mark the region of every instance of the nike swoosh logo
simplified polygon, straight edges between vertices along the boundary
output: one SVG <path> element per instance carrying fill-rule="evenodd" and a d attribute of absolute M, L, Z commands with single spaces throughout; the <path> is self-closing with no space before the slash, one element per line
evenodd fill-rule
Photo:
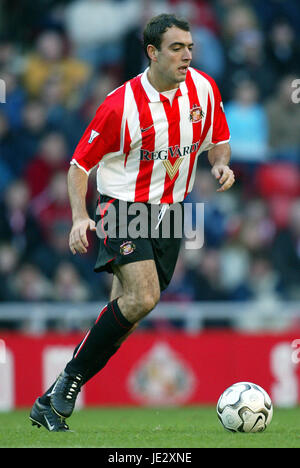
<path fill-rule="evenodd" d="M 44 417 L 46 421 L 47 425 L 49 429 L 49 431 L 52 431 L 55 427 L 53 424 L 52 426 L 48 420 L 46 415 L 44 415 Z"/>
<path fill-rule="evenodd" d="M 49 395 L 50 396 L 55 393 L 56 386 L 58 385 L 58 378 L 57 381 L 56 381 L 54 386 L 52 390 Z"/>
<path fill-rule="evenodd" d="M 154 125 L 153 123 L 152 125 L 146 128 L 141 128 L 141 132 L 143 133 L 151 129 Z"/>

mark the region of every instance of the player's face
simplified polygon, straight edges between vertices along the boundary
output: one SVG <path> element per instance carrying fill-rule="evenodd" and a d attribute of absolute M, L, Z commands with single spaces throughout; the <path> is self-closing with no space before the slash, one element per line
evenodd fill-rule
<path fill-rule="evenodd" d="M 156 72 L 160 74 L 162 79 L 178 86 L 179 83 L 185 80 L 188 69 L 192 59 L 192 49 L 193 45 L 191 33 L 187 31 L 185 31 L 173 26 L 164 33 L 162 37 L 161 46 L 160 50 L 156 50 L 156 63 L 155 61 Z"/>

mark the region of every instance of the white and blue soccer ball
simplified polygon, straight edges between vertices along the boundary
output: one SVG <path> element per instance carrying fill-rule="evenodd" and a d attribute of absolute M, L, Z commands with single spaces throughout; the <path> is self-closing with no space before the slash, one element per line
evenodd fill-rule
<path fill-rule="evenodd" d="M 263 388 L 256 384 L 248 382 L 239 382 L 232 385 L 225 390 L 220 397 L 217 404 L 217 414 L 224 428 L 232 432 L 263 432 L 272 420 L 273 412 L 273 408 L 271 398 Z"/>

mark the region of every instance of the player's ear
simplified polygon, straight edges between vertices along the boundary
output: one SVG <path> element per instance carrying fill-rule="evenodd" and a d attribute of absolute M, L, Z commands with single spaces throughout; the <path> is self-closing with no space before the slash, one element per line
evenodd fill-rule
<path fill-rule="evenodd" d="M 158 51 L 156 47 L 150 44 L 147 47 L 147 51 L 149 59 L 155 62 L 157 61 L 157 59 Z"/>

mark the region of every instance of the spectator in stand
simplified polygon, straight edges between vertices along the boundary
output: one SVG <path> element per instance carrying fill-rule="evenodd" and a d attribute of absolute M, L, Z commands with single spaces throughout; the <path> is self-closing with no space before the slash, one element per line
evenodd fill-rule
<path fill-rule="evenodd" d="M 47 241 L 52 229 L 53 224 L 61 221 L 67 223 L 71 226 L 72 217 L 69 202 L 67 184 L 66 175 L 64 171 L 54 173 L 46 189 L 33 203 L 34 213 L 36 218 L 39 222 L 43 234 L 43 238 Z"/>
<path fill-rule="evenodd" d="M 226 237 L 226 217 L 220 206 L 216 191 L 215 181 L 212 179 L 210 171 L 206 169 L 199 169 L 196 173 L 193 191 L 188 195 L 185 201 L 187 203 L 196 203 L 200 201 L 205 204 L 204 209 L 205 222 L 204 223 L 204 229 L 205 245 L 208 247 L 220 247 Z"/>
<path fill-rule="evenodd" d="M 3 30 L 2 28 L 0 38 L 0 69 L 16 74 L 20 71 L 21 63 L 20 57 L 18 49 L 18 44 L 7 34 L 3 34 Z M 0 14 L 1 16 L 1 11 Z"/>
<path fill-rule="evenodd" d="M 43 241 L 38 243 L 31 257 L 31 261 L 35 264 L 40 266 L 45 275 L 49 278 L 53 278 L 57 265 L 62 261 L 73 261 L 72 255 L 69 254 L 68 249 L 68 234 L 70 225 L 70 221 L 58 220 L 52 223 L 49 227 L 46 238 L 42 237 Z"/>
<path fill-rule="evenodd" d="M 266 50 L 269 62 L 272 64 L 272 69 L 276 75 L 276 82 L 281 78 L 287 75 L 294 74 L 299 76 L 300 70 L 300 49 L 294 29 L 288 19 L 280 18 L 275 21 L 267 38 Z"/>
<path fill-rule="evenodd" d="M 8 242 L 2 242 L 0 245 L 0 302 L 5 301 L 11 301 L 15 300 L 14 293 L 12 287 L 12 281 L 17 272 L 20 260 L 20 256 L 17 248 Z"/>
<path fill-rule="evenodd" d="M 273 221 L 270 216 L 268 204 L 261 200 L 252 200 L 244 207 L 243 220 L 240 230 L 239 238 L 241 243 L 251 255 L 268 250 L 271 246 L 275 235 L 275 227 Z"/>
<path fill-rule="evenodd" d="M 17 147 L 16 152 L 16 156 L 13 161 L 17 175 L 23 175 L 23 173 L 26 169 L 28 165 L 35 156 L 42 140 L 53 128 L 48 124 L 47 119 L 46 110 L 42 103 L 36 99 L 34 100 L 28 100 L 24 106 L 21 117 L 21 125 L 17 133 L 13 134 L 15 139 Z"/>
<path fill-rule="evenodd" d="M 78 270 L 79 274 L 93 282 L 97 281 L 92 272 L 92 266 L 94 259 L 90 258 L 93 254 L 93 243 L 91 239 L 91 254 L 82 259 L 73 256 L 69 250 L 68 237 L 72 222 L 67 186 L 67 180 L 65 168 L 61 169 L 56 163 L 52 170 L 48 167 L 44 169 L 38 166 L 39 171 L 45 170 L 47 174 L 47 183 L 44 183 L 43 188 L 35 198 L 31 202 L 33 214 L 39 226 L 41 234 L 41 238 L 35 249 L 31 258 L 32 262 L 41 266 L 43 271 L 48 277 L 53 279 L 58 264 L 62 261 L 71 263 Z M 54 162 L 57 162 L 55 158 Z"/>
<path fill-rule="evenodd" d="M 0 231 L 0 239 L 8 242 L 17 249 L 19 255 L 22 261 L 26 260 L 32 253 L 39 243 L 41 238 L 39 226 L 32 213 L 30 207 L 30 191 L 28 186 L 24 180 L 15 180 L 6 189 L 3 200 L 1 204 Z"/>
<path fill-rule="evenodd" d="M 24 170 L 26 170 L 28 163 L 32 160 L 36 153 L 42 138 L 52 129 L 47 124 L 45 110 L 42 104 L 38 100 L 31 101 L 30 99 L 24 106 L 21 113 L 21 124 L 19 128 L 13 128 L 10 123 L 8 118 L 4 113 L 0 112 L 0 149 L 1 161 L 5 163 L 16 179 L 23 175 Z"/>
<path fill-rule="evenodd" d="M 242 298 L 241 291 L 244 291 L 244 285 L 248 283 L 251 259 L 263 252 L 269 252 L 273 241 L 276 230 L 267 202 L 259 198 L 252 198 L 246 202 L 242 202 L 242 206 L 238 207 L 237 211 L 227 219 L 228 226 L 233 230 L 228 234 L 227 238 L 221 249 L 221 263 L 223 283 L 231 299 L 237 299 L 236 290 L 240 291 L 240 298 Z M 232 228 L 235 224 L 235 229 Z"/>
<path fill-rule="evenodd" d="M 27 167 L 24 173 L 24 177 L 30 188 L 32 199 L 42 194 L 42 192 L 46 190 L 50 181 L 55 173 L 59 171 L 64 171 L 67 173 L 69 166 L 67 159 L 69 153 L 66 140 L 63 134 L 56 132 L 52 132 L 47 134 L 42 140 L 38 152 Z"/>
<path fill-rule="evenodd" d="M 1 78 L 5 83 L 5 106 L 3 106 L 3 112 L 7 117 L 10 125 L 13 130 L 15 129 L 18 130 L 21 125 L 22 120 L 21 119 L 22 111 L 27 97 L 25 91 L 19 82 L 17 75 L 14 73 L 3 70 L 1 74 Z"/>
<path fill-rule="evenodd" d="M 40 105 L 44 105 L 47 122 L 49 127 L 62 133 L 66 139 L 68 145 L 70 149 L 70 154 L 72 154 L 78 139 L 78 135 L 82 135 L 86 125 L 86 122 L 79 111 L 79 110 L 86 93 L 82 93 L 82 95 L 76 104 L 73 108 L 66 106 L 64 96 L 64 89 L 62 81 L 59 76 L 53 75 L 47 79 L 42 89 L 39 101 L 40 101 Z"/>
<path fill-rule="evenodd" d="M 0 156 L 1 154 L 0 163 L 0 196 L 1 196 L 10 183 L 16 178 L 11 162 L 15 156 L 15 144 L 12 132 L 8 122 L 7 118 L 4 114 L 0 112 Z"/>
<path fill-rule="evenodd" d="M 260 98 L 264 99 L 273 92 L 274 80 L 274 74 L 265 52 L 264 35 L 260 25 L 259 19 L 249 2 L 244 4 L 233 2 L 232 6 L 227 8 L 222 22 L 223 30 L 223 41 L 226 52 L 227 61 L 226 66 L 226 71 L 221 89 L 222 95 L 225 102 L 232 98 L 232 89 L 238 85 L 241 80 L 247 79 L 255 82 L 259 92 Z"/>
<path fill-rule="evenodd" d="M 194 67 L 206 73 L 214 78 L 218 82 L 220 82 L 220 87 L 225 71 L 225 57 L 223 48 L 219 38 L 215 35 L 207 28 L 203 26 L 198 26 L 192 23 L 192 31 L 194 40 L 196 45 L 193 59 Z M 209 54 L 205 52 L 209 50 Z"/>
<path fill-rule="evenodd" d="M 300 31 L 299 27 L 300 23 L 300 6 L 298 0 L 283 0 L 285 1 L 277 0 L 264 0 L 263 2 L 259 0 L 250 0 L 254 7 L 257 15 L 260 20 L 262 27 L 264 31 L 269 31 L 272 29 L 273 25 L 279 22 L 288 22 L 298 36 Z"/>
<path fill-rule="evenodd" d="M 249 273 L 243 282 L 241 282 L 231 294 L 232 300 L 259 301 L 266 303 L 273 303 L 279 300 L 286 299 L 285 289 L 281 278 L 277 270 L 274 269 L 269 254 L 265 252 L 256 254 L 250 258 Z"/>
<path fill-rule="evenodd" d="M 31 262 L 39 266 L 48 278 L 53 280 L 57 266 L 61 262 L 67 262 L 73 264 L 80 276 L 86 280 L 88 284 L 92 285 L 95 290 L 95 295 L 98 293 L 97 288 L 101 296 L 101 291 L 105 286 L 102 287 L 96 275 L 93 274 L 94 260 L 93 248 L 89 254 L 83 257 L 73 256 L 69 248 L 69 235 L 71 223 L 69 210 L 61 216 L 55 219 L 48 212 L 49 218 L 45 215 L 44 220 L 41 212 L 42 224 L 42 228 L 47 226 L 46 236 L 44 231 L 40 238 L 40 242 L 38 242 L 30 258 Z"/>
<path fill-rule="evenodd" d="M 195 291 L 194 290 L 194 286 L 191 280 L 191 275 L 187 267 L 187 263 L 184 255 L 184 251 L 182 250 L 179 255 L 174 274 L 172 281 L 169 287 L 166 291 L 162 293 L 162 301 L 179 302 L 190 302 L 194 300 Z"/>
<path fill-rule="evenodd" d="M 41 94 L 43 88 L 46 82 L 52 77 L 60 79 L 63 87 L 63 94 L 65 105 L 75 101 L 82 87 L 88 80 L 90 76 L 90 69 L 87 64 L 76 59 L 66 52 L 66 48 L 65 38 L 59 33 L 53 30 L 47 31 L 41 33 L 37 39 L 33 52 L 29 54 L 25 62 L 23 77 L 24 86 L 30 96 L 38 98 Z"/>
<path fill-rule="evenodd" d="M 47 301 L 51 300 L 52 296 L 52 285 L 50 281 L 45 277 L 40 268 L 35 265 L 28 263 L 24 263 L 26 264 L 22 264 L 16 273 L 13 278 L 11 284 L 16 301 L 28 302 Z"/>
<path fill-rule="evenodd" d="M 269 145 L 271 149 L 273 158 L 291 162 L 300 163 L 300 106 L 292 101 L 292 94 L 295 90 L 292 86 L 293 81 L 298 77 L 294 75 L 287 75 L 282 78 L 278 84 L 277 93 L 267 102 L 265 106 L 268 118 L 269 132 Z"/>
<path fill-rule="evenodd" d="M 194 300 L 199 301 L 223 301 L 228 300 L 228 294 L 223 284 L 221 272 L 221 255 L 218 249 L 203 247 L 199 253 L 199 260 L 193 271 L 192 279 L 195 293 Z"/>
<path fill-rule="evenodd" d="M 121 2 L 116 2 L 112 0 L 77 0 L 69 5 L 65 10 L 65 28 L 72 44 L 75 55 L 81 60 L 89 64 L 94 68 L 111 67 L 119 66 L 122 56 L 122 45 L 121 41 L 128 28 L 135 24 L 140 17 L 140 12 L 143 7 L 143 2 L 138 2 L 134 0 L 129 0 Z"/>
<path fill-rule="evenodd" d="M 18 270 L 20 264 L 19 261 L 20 260 L 18 250 L 13 246 L 9 243 L 3 242 L 0 245 L 0 303 L 5 302 L 14 301 L 17 299 L 14 291 L 13 284 L 14 278 Z M 20 321 L 10 320 L 9 318 L 4 320 L 0 320 L 0 329 L 6 329 L 15 330 L 19 328 L 21 324 Z"/>
<path fill-rule="evenodd" d="M 64 171 L 60 171 L 54 173 L 46 189 L 43 193 L 32 202 L 33 212 L 40 228 L 44 245 L 41 250 L 45 249 L 45 255 L 47 255 L 47 251 L 53 249 L 52 255 L 55 260 L 59 260 L 60 253 L 63 258 L 69 259 L 71 257 L 70 263 L 78 263 L 76 259 L 71 255 L 67 249 L 68 234 L 64 240 L 62 236 L 66 229 L 70 229 L 72 224 L 72 219 L 68 194 L 67 181 L 66 175 Z M 96 249 L 95 240 L 91 239 L 91 250 Z M 49 275 L 53 276 L 53 267 L 49 271 Z M 45 271 L 48 271 L 47 266 Z M 55 261 L 54 266 L 56 267 Z"/>
<path fill-rule="evenodd" d="M 269 133 L 267 115 L 263 105 L 259 102 L 258 89 L 254 81 L 243 80 L 236 87 L 232 100 L 226 104 L 225 109 L 229 127 L 231 130 L 231 135 L 232 165 L 237 172 L 240 183 L 244 184 L 245 191 L 251 190 L 251 180 L 255 170 L 259 164 L 266 162 L 268 159 L 268 151 Z"/>
<path fill-rule="evenodd" d="M 290 208 L 289 225 L 284 229 L 280 230 L 276 236 L 272 245 L 271 254 L 275 268 L 280 274 L 283 280 L 284 286 L 290 300 L 300 300 L 300 218 L 300 199 L 298 198 L 293 203 Z"/>
<path fill-rule="evenodd" d="M 94 76 L 90 83 L 90 87 L 86 96 L 81 105 L 79 112 L 85 122 L 90 122 L 96 113 L 99 106 L 104 100 L 107 95 L 119 86 L 119 83 L 116 78 L 114 74 L 108 71 L 102 71 L 102 72 Z M 78 138 L 78 133 L 75 137 Z"/>
<path fill-rule="evenodd" d="M 14 176 L 6 162 L 0 160 L 0 200 L 5 190 L 8 186 L 14 180 Z M 0 151 L 1 153 L 1 148 Z"/>
<path fill-rule="evenodd" d="M 79 275 L 78 272 L 72 263 L 66 262 L 62 262 L 58 265 L 54 274 L 53 285 L 53 299 L 57 301 L 61 301 L 80 302 L 89 300 L 91 297 L 91 293 L 88 286 Z"/>

